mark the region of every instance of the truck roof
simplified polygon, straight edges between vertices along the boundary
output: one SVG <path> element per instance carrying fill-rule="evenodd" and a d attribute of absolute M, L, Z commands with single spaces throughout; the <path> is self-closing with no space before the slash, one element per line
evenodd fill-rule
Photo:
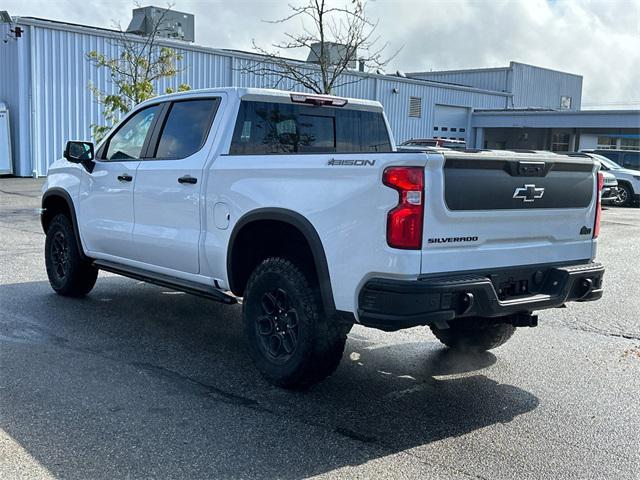
<path fill-rule="evenodd" d="M 591 157 L 585 153 L 577 152 L 557 152 L 541 150 L 527 150 L 523 149 L 505 150 L 480 149 L 476 150 L 472 149 L 460 150 L 437 147 L 429 147 L 429 151 L 437 151 L 447 158 L 466 158 L 478 160 L 485 158 L 515 157 L 526 158 L 533 160 L 541 160 L 545 159 L 552 160 L 567 160 L 580 161 L 580 159 L 591 161 Z"/>
<path fill-rule="evenodd" d="M 321 95 L 313 93 L 288 91 L 273 89 L 246 87 L 223 87 L 221 88 L 215 88 L 197 89 L 162 95 L 153 98 L 141 103 L 140 105 L 151 103 L 160 99 L 164 101 L 176 98 L 185 98 L 201 96 L 204 94 L 215 94 L 226 93 L 237 98 L 244 99 L 267 101 L 281 103 L 292 103 L 291 94 L 297 94 L 312 97 L 318 97 L 334 99 L 347 99 L 346 108 L 381 111 L 383 110 L 382 103 L 375 101 L 335 96 L 331 95 Z"/>

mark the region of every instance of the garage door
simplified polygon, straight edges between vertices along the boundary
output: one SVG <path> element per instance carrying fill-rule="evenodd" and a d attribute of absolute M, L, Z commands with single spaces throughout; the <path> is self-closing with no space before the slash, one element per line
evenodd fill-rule
<path fill-rule="evenodd" d="M 467 129 L 469 109 L 465 107 L 461 107 L 444 105 L 436 105 L 434 110 L 433 133 L 433 138 L 441 138 L 465 140 L 467 135 L 466 129 Z"/>

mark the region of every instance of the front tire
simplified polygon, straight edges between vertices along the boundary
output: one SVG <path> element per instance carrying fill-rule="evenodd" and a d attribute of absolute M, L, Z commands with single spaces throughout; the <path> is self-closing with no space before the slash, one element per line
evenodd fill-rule
<path fill-rule="evenodd" d="M 614 205 L 621 207 L 627 207 L 632 206 L 633 200 L 634 195 L 632 189 L 628 185 L 624 184 L 620 184 L 618 187 L 619 191 L 618 190 L 618 195 L 613 201 Z"/>
<path fill-rule="evenodd" d="M 285 258 L 273 257 L 263 261 L 250 276 L 243 300 L 243 317 L 250 354 L 257 368 L 267 381 L 277 386 L 290 389 L 303 389 L 321 381 L 333 373 L 338 366 L 343 354 L 348 330 L 335 319 L 323 314 L 318 289 L 309 280 L 302 269 Z"/>
<path fill-rule="evenodd" d="M 439 341 L 450 348 L 454 349 L 474 351 L 486 351 L 502 345 L 509 340 L 515 331 L 515 326 L 505 323 L 495 323 L 489 320 L 476 317 L 470 317 L 452 321 L 448 329 L 441 329 L 434 326 L 430 327 L 432 331 Z"/>
<path fill-rule="evenodd" d="M 47 231 L 45 245 L 45 261 L 48 278 L 51 286 L 55 292 L 63 296 L 80 297 L 89 293 L 95 284 L 99 270 L 82 258 L 77 243 L 73 226 L 68 216 L 64 214 L 58 214 L 52 220 Z"/>

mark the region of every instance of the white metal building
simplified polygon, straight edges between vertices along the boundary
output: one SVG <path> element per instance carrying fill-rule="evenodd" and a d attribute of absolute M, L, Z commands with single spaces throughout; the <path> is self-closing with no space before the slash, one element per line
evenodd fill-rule
<path fill-rule="evenodd" d="M 409 77 L 474 86 L 483 89 L 510 93 L 509 101 L 505 108 L 511 109 L 542 108 L 561 110 L 581 110 L 582 76 L 511 61 L 509 67 L 488 68 L 465 70 L 422 72 L 410 73 Z"/>
<path fill-rule="evenodd" d="M 87 88 L 90 82 L 103 91 L 112 89 L 105 69 L 97 70 L 85 56 L 92 49 L 115 57 L 118 53 L 111 30 L 20 16 L 9 23 L 0 23 L 0 99 L 7 105 L 10 122 L 13 172 L 19 176 L 45 175 L 49 164 L 61 156 L 66 141 L 70 139 L 90 139 L 90 124 L 102 123 L 101 109 Z M 406 78 L 396 75 L 377 74 L 354 71 L 347 75 L 358 82 L 336 89 L 336 95 L 378 100 L 383 104 L 397 143 L 412 138 L 443 137 L 465 139 L 468 145 L 482 147 L 492 134 L 491 128 L 484 125 L 475 112 L 479 110 L 494 111 L 526 107 L 580 110 L 582 77 L 514 62 L 506 68 L 450 72 L 427 72 L 411 74 Z M 272 87 L 276 80 L 243 72 L 241 66 L 264 61 L 263 57 L 244 52 L 204 47 L 178 40 L 164 39 L 159 42 L 182 53 L 181 70 L 173 79 L 158 82 L 157 92 L 185 83 L 194 88 L 230 86 Z M 279 88 L 303 90 L 286 83 Z M 305 63 L 305 68 L 314 69 L 313 65 Z"/>

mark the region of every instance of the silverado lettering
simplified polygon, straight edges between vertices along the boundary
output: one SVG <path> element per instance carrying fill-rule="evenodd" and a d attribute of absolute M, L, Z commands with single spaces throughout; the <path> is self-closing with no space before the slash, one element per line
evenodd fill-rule
<path fill-rule="evenodd" d="M 466 242 L 473 242 L 478 241 L 478 236 L 468 236 L 466 237 L 449 237 L 433 238 L 429 238 L 428 241 L 429 244 L 438 243 L 443 243 Z"/>

